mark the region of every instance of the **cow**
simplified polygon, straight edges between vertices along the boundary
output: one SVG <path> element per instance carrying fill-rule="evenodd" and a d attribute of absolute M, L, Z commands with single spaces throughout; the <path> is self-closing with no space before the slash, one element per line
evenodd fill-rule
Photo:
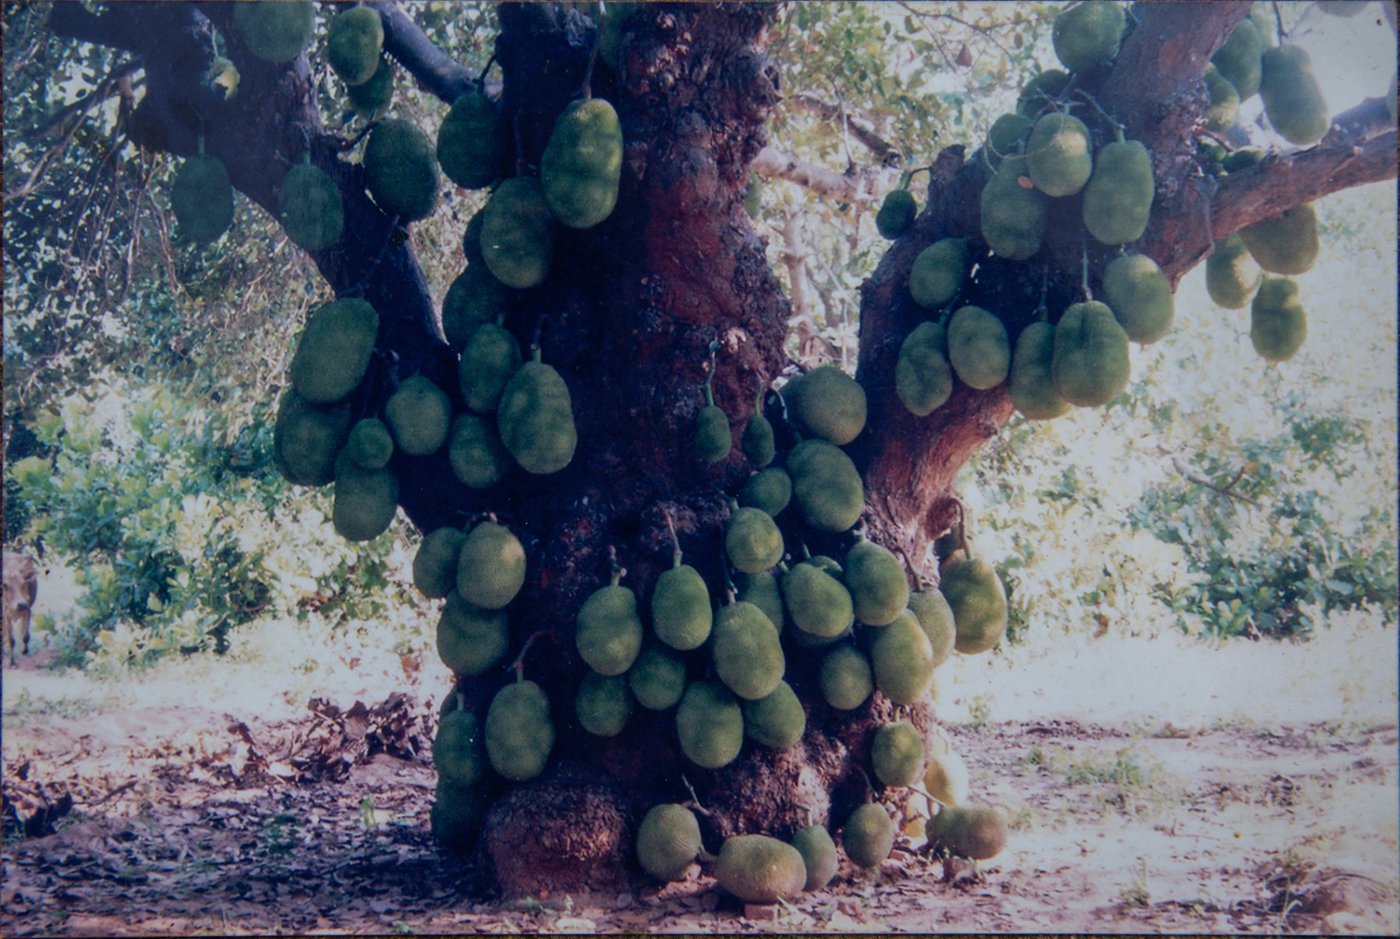
<path fill-rule="evenodd" d="M 30 627 L 33 605 L 37 596 L 38 574 L 34 561 L 26 555 L 5 551 L 3 555 L 3 616 L 5 640 L 9 653 L 9 661 L 12 666 L 16 663 L 16 628 L 22 632 L 22 648 L 25 655 L 29 654 Z"/>

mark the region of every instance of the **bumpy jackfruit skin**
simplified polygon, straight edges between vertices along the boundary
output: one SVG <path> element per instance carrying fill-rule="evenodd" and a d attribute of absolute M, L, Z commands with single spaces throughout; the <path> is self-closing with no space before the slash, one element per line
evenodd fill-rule
<path fill-rule="evenodd" d="M 392 436 L 386 424 L 376 418 L 364 418 L 356 423 L 351 429 L 345 445 L 348 458 L 357 465 L 369 469 L 378 469 L 386 466 L 392 456 L 394 449 Z"/>
<path fill-rule="evenodd" d="M 756 508 L 771 516 L 776 516 L 782 512 L 791 501 L 792 491 L 792 481 L 787 471 L 780 467 L 770 467 L 757 473 L 750 478 L 738 495 L 740 506 Z"/>
<path fill-rule="evenodd" d="M 997 316 L 980 307 L 969 305 L 956 310 L 949 322 L 947 339 L 949 363 L 956 375 L 972 388 L 986 390 L 1000 385 L 1008 377 L 1011 360 L 1011 346 L 1005 327 Z"/>
<path fill-rule="evenodd" d="M 896 556 L 882 546 L 861 539 L 848 552 L 843 564 L 846 586 L 850 593 L 856 618 L 870 626 L 883 626 L 888 624 L 907 607 L 909 588 L 903 566 Z"/>
<path fill-rule="evenodd" d="M 627 673 L 627 680 L 633 695 L 639 704 L 651 710 L 664 710 L 677 704 L 685 690 L 686 667 L 684 660 L 663 647 L 652 647 L 642 651 Z"/>
<path fill-rule="evenodd" d="M 457 97 L 439 128 L 436 144 L 436 156 L 445 175 L 456 184 L 466 189 L 478 189 L 488 186 L 502 175 L 502 167 L 505 151 L 505 139 L 495 104 L 486 94 L 470 92 Z"/>
<path fill-rule="evenodd" d="M 403 382 L 385 404 L 385 418 L 399 450 L 411 456 L 425 456 L 436 452 L 447 441 L 451 417 L 451 404 L 445 393 L 426 376 L 416 375 Z"/>
<path fill-rule="evenodd" d="M 947 401 L 953 391 L 953 373 L 946 357 L 946 333 L 942 326 L 931 322 L 922 322 L 904 340 L 897 360 L 895 373 L 896 391 L 901 403 L 913 414 L 920 417 L 927 416 Z"/>
<path fill-rule="evenodd" d="M 725 538 L 726 553 L 732 565 L 741 572 L 752 574 L 771 568 L 781 560 L 784 548 L 782 535 L 772 518 L 766 513 L 758 509 L 741 507 L 732 513 L 726 525 Z"/>
<path fill-rule="evenodd" d="M 518 342 L 509 331 L 493 323 L 485 323 L 474 330 L 463 349 L 458 369 L 459 382 L 465 402 L 470 409 L 482 414 L 495 413 L 506 384 L 524 362 Z"/>
<path fill-rule="evenodd" d="M 936 668 L 949 658 L 954 650 L 956 633 L 954 617 L 951 608 L 939 590 L 932 589 L 911 592 L 909 599 L 909 608 L 928 638 L 933 652 L 933 664 Z"/>
<path fill-rule="evenodd" d="M 509 304 L 509 289 L 490 272 L 483 260 L 467 267 L 453 281 L 444 297 L 442 305 L 442 320 L 444 335 L 455 352 L 461 353 L 476 330 L 484 324 L 495 324 L 504 318 Z"/>
<path fill-rule="evenodd" d="M 541 179 L 549 205 L 560 222 L 571 228 L 584 229 L 597 225 L 610 215 L 616 205 L 622 163 L 623 137 L 617 113 L 610 103 L 600 98 L 591 98 L 570 103 L 556 120 L 550 139 L 541 157 Z"/>
<path fill-rule="evenodd" d="M 520 782 L 534 778 L 544 770 L 555 741 L 555 729 L 551 719 L 548 697 L 538 684 L 525 680 L 505 685 L 494 697 L 489 707 L 485 723 L 485 744 L 490 763 L 497 773 L 509 780 Z"/>
<path fill-rule="evenodd" d="M 793 835 L 792 843 L 803 859 L 806 871 L 805 891 L 822 890 L 834 877 L 839 867 L 839 859 L 834 841 L 823 825 L 811 825 L 798 831 Z"/>
<path fill-rule="evenodd" d="M 399 492 L 398 479 L 387 469 L 367 469 L 357 466 L 343 453 L 335 460 L 335 489 L 332 508 L 332 523 L 337 533 L 351 542 L 367 541 L 386 531 L 394 518 Z"/>
<path fill-rule="evenodd" d="M 1255 296 L 1251 309 L 1251 341 L 1256 352 L 1267 361 L 1274 363 L 1286 361 L 1294 356 L 1304 343 L 1307 333 L 1305 312 L 1299 298 L 1297 284 L 1289 278 L 1265 278 Z"/>
<path fill-rule="evenodd" d="M 412 562 L 412 575 L 415 586 L 428 599 L 444 599 L 455 589 L 460 552 L 466 537 L 465 531 L 451 526 L 443 526 L 426 533 Z"/>
<path fill-rule="evenodd" d="M 989 807 L 959 806 L 943 808 L 931 821 L 928 830 L 929 845 L 936 850 L 945 850 L 955 856 L 981 860 L 993 858 L 1003 849 L 1007 840 L 1007 828 L 1005 820 L 999 812 Z"/>
<path fill-rule="evenodd" d="M 867 416 L 867 399 L 864 389 L 837 365 L 821 365 L 788 383 L 783 390 L 783 396 L 788 405 L 790 415 L 807 435 L 821 438 L 839 446 L 849 443 L 855 439 L 864 427 Z"/>
<path fill-rule="evenodd" d="M 1040 72 L 1029 80 L 1018 95 L 1017 113 L 1031 120 L 1037 118 L 1044 108 L 1061 95 L 1070 81 L 1070 75 L 1062 70 L 1053 68 Z"/>
<path fill-rule="evenodd" d="M 988 169 L 996 171 L 1005 156 L 1018 152 L 1018 146 L 1032 126 L 1032 119 L 1020 113 L 1011 113 L 999 116 L 989 130 L 982 148 L 984 162 Z"/>
<path fill-rule="evenodd" d="M 1013 404 L 1027 419 L 1044 420 L 1056 418 L 1068 412 L 1072 406 L 1060 396 L 1053 383 L 1052 374 L 1052 359 L 1055 328 L 1047 322 L 1037 321 L 1026 327 L 1017 339 L 1009 375 L 1009 392 Z"/>
<path fill-rule="evenodd" d="M 378 205 L 387 213 L 407 223 L 430 216 L 436 206 L 439 186 L 437 163 L 432 144 L 417 126 L 404 119 L 392 118 L 380 122 L 370 134 L 364 155 L 363 164 L 369 191 Z"/>
<path fill-rule="evenodd" d="M 433 836 L 449 851 L 459 852 L 467 849 L 480 832 L 490 800 L 479 785 L 454 785 L 439 779 L 436 789 L 436 797 L 430 812 L 430 823 Z"/>
<path fill-rule="evenodd" d="M 709 637 L 713 624 L 713 613 L 708 589 L 702 577 L 694 567 L 682 564 L 659 574 L 651 598 L 651 609 L 653 628 L 658 638 L 671 648 L 681 651 L 688 651 L 700 647 Z"/>
<path fill-rule="evenodd" d="M 839 710 L 852 710 L 868 699 L 875 687 L 869 660 L 852 645 L 841 644 L 824 656 L 820 670 L 820 683 L 824 699 L 830 706 Z"/>
<path fill-rule="evenodd" d="M 1279 215 L 1247 226 L 1238 233 L 1259 267 L 1271 273 L 1289 275 L 1300 274 L 1312 269 L 1319 251 L 1316 211 L 1310 202 L 1289 209 Z"/>
<path fill-rule="evenodd" d="M 804 562 L 796 565 L 782 579 L 781 586 L 785 607 L 794 624 L 805 633 L 821 639 L 835 639 L 851 629 L 855 615 L 851 594 L 842 582 L 814 564 Z"/>
<path fill-rule="evenodd" d="M 873 736 L 871 744 L 871 760 L 876 777 L 887 786 L 902 787 L 912 785 L 920 779 L 924 769 L 925 757 L 922 737 L 914 725 L 906 720 L 881 725 Z"/>
<path fill-rule="evenodd" d="M 875 219 L 877 230 L 881 236 L 888 240 L 895 240 L 908 230 L 917 213 L 917 205 L 913 196 L 907 189 L 897 189 L 888 193 L 882 202 Z"/>
<path fill-rule="evenodd" d="M 454 419 L 450 429 L 447 446 L 449 464 L 455 477 L 470 488 L 484 489 L 496 484 L 508 471 L 512 461 L 505 449 L 494 426 L 487 419 L 471 414 L 461 414 Z"/>
<path fill-rule="evenodd" d="M 350 102 L 356 113 L 366 120 L 371 121 L 379 119 L 387 110 L 393 98 L 394 78 L 393 67 L 386 56 L 381 55 L 377 69 L 368 81 L 358 85 L 348 87 L 347 92 Z"/>
<path fill-rule="evenodd" d="M 741 449 L 755 470 L 761 470 L 769 465 L 776 455 L 774 432 L 772 425 L 761 413 L 755 413 L 748 421 L 741 439 Z"/>
<path fill-rule="evenodd" d="M 450 712 L 442 717 L 432 745 L 433 763 L 441 779 L 456 785 L 470 785 L 479 781 L 485 768 L 485 755 L 482 747 L 481 730 L 475 716 L 465 709 Z"/>
<path fill-rule="evenodd" d="M 969 794 L 969 774 L 965 763 L 958 753 L 945 744 L 931 747 L 928 753 L 928 762 L 924 774 L 924 786 L 927 793 L 944 806 L 956 806 L 966 801 Z"/>
<path fill-rule="evenodd" d="M 355 7 L 338 14 L 331 20 L 327 30 L 326 51 L 328 63 L 347 86 L 360 85 L 370 80 L 378 67 L 384 39 L 383 25 L 379 13 L 370 7 Z"/>
<path fill-rule="evenodd" d="M 339 189 L 329 175 L 312 164 L 302 163 L 291 168 L 284 179 L 279 192 L 279 218 L 284 230 L 295 244 L 307 251 L 319 251 L 334 245 L 340 240 L 343 229 L 343 205 Z"/>
<path fill-rule="evenodd" d="M 503 444 L 514 459 L 529 473 L 545 475 L 560 471 L 571 462 L 578 440 L 572 410 L 572 400 L 566 383 L 553 367 L 537 361 L 530 361 L 521 366 L 510 379 L 502 393 L 497 413 L 498 427 Z"/>
<path fill-rule="evenodd" d="M 741 750 L 744 736 L 742 712 L 737 698 L 723 684 L 703 679 L 688 686 L 677 710 L 676 721 L 679 743 L 686 758 L 702 768 L 717 769 L 733 761 Z"/>
<path fill-rule="evenodd" d="M 436 648 L 440 658 L 455 675 L 476 675 L 494 666 L 502 660 L 507 651 L 509 639 L 508 623 L 504 611 L 479 608 L 467 602 L 455 590 L 449 593 L 436 629 Z"/>
<path fill-rule="evenodd" d="M 1267 151 L 1260 147 L 1242 147 L 1227 154 L 1221 161 L 1223 169 L 1228 173 L 1238 172 L 1258 164 L 1267 156 Z"/>
<path fill-rule="evenodd" d="M 761 212 L 763 187 L 761 179 L 751 171 L 743 199 L 744 210 L 750 219 L 756 220 Z"/>
<path fill-rule="evenodd" d="M 1070 305 L 1055 328 L 1052 358 L 1052 375 L 1055 388 L 1064 400 L 1081 407 L 1094 407 L 1106 404 L 1127 387 L 1131 370 L 1128 336 L 1106 304 L 1095 300 Z"/>
<path fill-rule="evenodd" d="M 667 882 L 681 879 L 698 855 L 703 845 L 697 819 L 691 810 L 679 804 L 661 804 L 652 807 L 643 818 L 638 828 L 636 846 L 639 864 L 648 875 L 660 881 Z"/>
<path fill-rule="evenodd" d="M 894 823 L 883 806 L 877 803 L 866 803 L 857 808 L 848 818 L 843 829 L 843 846 L 848 857 L 857 865 L 864 868 L 875 868 L 888 857 L 892 849 L 895 830 Z"/>
<path fill-rule="evenodd" d="M 188 158 L 181 166 L 172 185 L 171 203 L 178 225 L 177 231 L 181 236 L 200 243 L 214 241 L 227 231 L 232 221 L 234 209 L 233 192 L 227 171 L 222 161 L 212 156 L 199 155 Z"/>
<path fill-rule="evenodd" d="M 347 438 L 350 428 L 350 412 L 342 408 L 317 407 L 291 388 L 281 398 L 274 428 L 274 462 L 284 477 L 294 485 L 323 486 L 334 480 L 336 458 Z"/>
<path fill-rule="evenodd" d="M 1277 44 L 1276 35 L 1276 19 L 1273 10 L 1272 3 L 1262 2 L 1256 2 L 1251 5 L 1248 17 L 1255 25 L 1259 33 L 1264 48 L 1271 48 Z"/>
<path fill-rule="evenodd" d="M 1068 70 L 1074 73 L 1084 72 L 1109 63 L 1117 56 L 1125 23 L 1125 16 L 1122 5 L 1112 0 L 1086 0 L 1070 8 L 1056 17 L 1052 27 L 1052 44 L 1057 57 Z"/>
<path fill-rule="evenodd" d="M 1023 187 L 1018 180 L 1026 174 L 1026 157 L 1017 155 L 1005 157 L 995 173 L 984 187 L 980 196 L 980 230 L 989 247 L 999 256 L 1012 260 L 1026 260 L 1040 250 L 1046 228 L 1046 205 L 1044 195 L 1035 189 Z"/>
<path fill-rule="evenodd" d="M 1091 141 L 1087 127 L 1077 118 L 1061 112 L 1052 112 L 1039 118 L 1032 129 L 1026 148 L 1026 163 L 1028 174 L 1039 190 L 1052 197 L 1067 197 L 1080 191 L 1087 182 L 1092 171 Z"/>
<path fill-rule="evenodd" d="M 917 255 L 910 269 L 909 286 L 911 296 L 920 306 L 931 309 L 939 308 L 953 299 L 965 280 L 969 267 L 967 240 L 959 238 L 945 238 L 935 242 Z"/>
<path fill-rule="evenodd" d="M 1286 45 L 1266 50 L 1261 59 L 1261 79 L 1259 91 L 1269 123 L 1284 139 L 1299 146 L 1310 146 L 1323 138 L 1330 124 L 1329 111 L 1306 51 L 1297 46 Z"/>
<path fill-rule="evenodd" d="M 716 675 L 723 683 L 740 698 L 750 701 L 761 699 L 772 693 L 781 682 L 786 668 L 785 656 L 777 633 L 768 617 L 757 607 L 744 601 L 738 601 L 720 608 L 715 618 L 711 646 Z"/>
<path fill-rule="evenodd" d="M 1240 96 L 1236 88 L 1212 65 L 1207 67 L 1205 78 L 1209 104 L 1204 116 L 1204 126 L 1206 130 L 1216 133 L 1224 133 L 1234 124 L 1238 114 L 1240 102 Z"/>
<path fill-rule="evenodd" d="M 1238 231 L 1217 242 L 1214 252 L 1206 259 L 1205 277 L 1208 293 L 1214 303 L 1228 309 L 1239 309 L 1248 304 L 1260 280 L 1260 271 Z"/>
<path fill-rule="evenodd" d="M 638 615 L 636 596 L 630 588 L 614 584 L 597 589 L 585 600 L 577 616 L 575 633 L 576 645 L 581 657 L 594 671 L 606 676 L 621 676 L 633 665 L 641 649 L 644 628 Z"/>
<path fill-rule="evenodd" d="M 736 835 L 727 839 L 722 846 L 714 870 L 716 880 L 722 888 L 739 899 L 753 903 L 771 903 L 796 897 L 804 890 L 807 876 L 805 862 L 796 848 L 778 839 L 763 835 Z"/>
<path fill-rule="evenodd" d="M 1262 69 L 1262 57 L 1265 45 L 1258 28 L 1251 19 L 1244 19 L 1234 27 L 1224 43 L 1212 57 L 1211 61 L 1221 76 L 1234 87 L 1241 102 L 1247 100 L 1259 91 Z"/>
<path fill-rule="evenodd" d="M 780 635 L 785 626 L 784 606 L 777 576 L 770 570 L 751 575 L 740 574 L 737 580 L 738 591 L 736 599 L 751 603 L 763 611 Z"/>
<path fill-rule="evenodd" d="M 360 384 L 369 367 L 379 326 L 379 316 L 367 301 L 351 298 L 338 300 L 320 307 L 309 317 L 300 338 L 289 370 L 293 386 L 308 401 L 316 403 L 334 403 L 346 397 Z"/>
<path fill-rule="evenodd" d="M 794 745 L 800 740 L 805 729 L 806 717 L 802 704 L 789 684 L 781 680 L 773 691 L 761 698 L 742 702 L 745 732 L 748 737 L 761 745 L 776 749 L 785 749 Z"/>
<path fill-rule="evenodd" d="M 1083 192 L 1082 215 L 1085 226 L 1093 237 L 1102 243 L 1110 246 L 1128 243 L 1139 239 L 1146 230 L 1155 193 L 1155 187 L 1149 153 L 1140 141 L 1112 141 L 1096 153 L 1094 170 Z"/>
<path fill-rule="evenodd" d="M 1131 341 L 1148 344 L 1158 341 L 1169 332 L 1174 316 L 1174 298 L 1170 284 L 1158 265 L 1149 257 L 1139 254 L 1124 254 L 1113 260 L 1104 271 L 1102 286 L 1103 298 Z"/>
<path fill-rule="evenodd" d="M 954 614 L 956 634 L 955 649 L 962 654 L 977 654 L 991 649 L 1000 641 L 1006 630 L 1008 609 L 1005 589 L 999 576 L 990 563 L 980 558 L 960 558 L 950 562 L 942 569 L 940 588 Z"/>
<path fill-rule="evenodd" d="M 479 524 L 468 533 L 461 550 L 457 574 L 457 590 L 466 601 L 485 609 L 501 609 L 511 602 L 519 592 L 524 582 L 527 565 L 524 549 L 518 538 L 507 527 L 488 521 Z"/>
<path fill-rule="evenodd" d="M 858 522 L 864 506 L 863 482 L 852 461 L 842 450 L 823 440 L 804 440 L 789 453 L 787 465 L 793 480 L 793 495 L 801 513 L 809 525 L 820 530 L 834 533 L 848 530 Z"/>
<path fill-rule="evenodd" d="M 875 687 L 896 704 L 908 705 L 917 702 L 928 691 L 934 670 L 934 659 L 932 645 L 913 614 L 905 610 L 887 626 L 877 632 L 870 646 L 870 659 Z"/>
<path fill-rule="evenodd" d="M 633 698 L 625 676 L 605 676 L 591 671 L 582 678 L 575 700 L 575 710 L 580 726 L 589 733 L 601 737 L 615 737 L 624 730 L 631 715 Z"/>
<path fill-rule="evenodd" d="M 694 444 L 697 457 L 703 462 L 709 464 L 721 462 L 728 457 L 732 449 L 732 432 L 727 415 L 719 406 L 708 405 L 701 408 L 696 417 L 694 436 Z"/>
<path fill-rule="evenodd" d="M 311 40 L 314 34 L 315 18 L 314 5 L 308 0 L 257 0 L 235 5 L 233 12 L 234 27 L 244 44 L 255 57 L 275 63 L 288 62 L 295 58 Z"/>

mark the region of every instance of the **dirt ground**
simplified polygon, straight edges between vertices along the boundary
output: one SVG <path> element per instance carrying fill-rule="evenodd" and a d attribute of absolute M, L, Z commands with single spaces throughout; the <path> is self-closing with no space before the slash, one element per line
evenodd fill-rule
<path fill-rule="evenodd" d="M 481 895 L 478 872 L 438 853 L 427 829 L 434 780 L 421 718 L 429 708 L 406 695 L 362 701 L 331 692 L 298 713 L 288 701 L 256 713 L 216 707 L 218 688 L 167 688 L 145 703 L 115 704 L 86 678 L 41 670 L 42 654 L 5 671 L 4 783 L 6 826 L 0 929 L 6 936 L 150 934 L 656 932 L 912 932 L 1395 933 L 1400 930 L 1400 813 L 1398 805 L 1394 627 L 1361 629 L 1296 647 L 1248 643 L 1222 650 L 1106 639 L 1031 664 L 989 660 L 953 675 L 966 691 L 940 694 L 950 737 L 969 764 L 978 800 L 1001 806 L 1011 822 L 1012 842 L 994 861 L 948 868 L 907 837 L 877 873 L 845 867 L 830 888 L 778 907 L 747 909 L 720 894 L 697 866 L 685 882 L 601 897 L 543 896 L 509 903 Z M 1109 688 L 1148 648 L 1156 663 L 1127 696 L 1087 711 L 1075 696 L 1098 675 Z M 1025 680 L 990 697 L 973 690 L 1010 670 Z"/>

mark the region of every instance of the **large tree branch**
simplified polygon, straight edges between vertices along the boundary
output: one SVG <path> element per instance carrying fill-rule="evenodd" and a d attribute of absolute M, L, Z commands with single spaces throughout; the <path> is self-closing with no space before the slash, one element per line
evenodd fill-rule
<path fill-rule="evenodd" d="M 375 0 L 365 4 L 379 12 L 384 26 L 384 48 L 432 94 L 450 104 L 476 86 L 476 79 L 470 72 L 435 45 L 400 7 L 396 0 Z"/>
<path fill-rule="evenodd" d="M 842 173 L 805 161 L 772 147 L 764 147 L 751 164 L 751 169 L 762 177 L 783 179 L 804 187 L 825 198 L 850 204 L 869 205 L 875 203 L 873 171 L 868 168 L 852 168 L 848 173 Z"/>

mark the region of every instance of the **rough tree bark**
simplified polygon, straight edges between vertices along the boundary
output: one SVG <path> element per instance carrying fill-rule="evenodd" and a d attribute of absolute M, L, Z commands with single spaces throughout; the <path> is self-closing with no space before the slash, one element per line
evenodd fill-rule
<path fill-rule="evenodd" d="M 644 599 L 671 554 L 666 518 L 674 519 L 685 554 L 713 586 L 723 583 L 721 534 L 728 499 L 749 473 L 738 447 L 726 462 L 707 468 L 691 452 L 691 432 L 711 342 L 720 344 L 714 394 L 740 434 L 758 390 L 782 375 L 788 306 L 741 205 L 749 167 L 765 144 L 764 119 L 780 100 L 778 69 L 761 51 L 772 8 L 745 4 L 650 4 L 628 19 L 620 69 L 597 66 L 591 89 L 618 107 L 626 143 L 621 195 L 614 215 L 592 231 L 561 231 L 549 280 L 514 297 L 506 324 L 524 347 L 535 339 L 571 389 L 581 445 L 571 466 L 547 479 L 516 472 L 483 496 L 456 484 L 443 457 L 395 458 L 405 512 L 424 531 L 495 512 L 523 538 L 532 575 L 511 610 L 514 650 L 533 637 L 520 665 L 551 692 L 560 739 L 546 777 L 499 793 L 481 843 L 503 890 L 516 894 L 616 886 L 628 878 L 631 827 L 650 804 L 686 799 L 688 784 L 711 812 L 701 821 L 709 837 L 754 830 L 786 835 L 811 821 L 836 822 L 863 798 L 866 782 L 852 759 L 894 708 L 879 695 L 853 713 L 828 710 L 813 691 L 818 655 L 792 654 L 786 678 L 812 707 L 801 744 L 781 752 L 752 747 L 719 772 L 690 767 L 677 752 L 671 713 L 641 712 L 625 737 L 601 742 L 574 727 L 570 704 L 582 670 L 573 641 L 574 617 L 585 596 L 606 581 L 610 546 L 628 570 L 627 582 Z M 306 150 L 342 187 L 347 237 L 314 259 L 335 293 L 364 295 L 382 314 L 376 379 L 362 407 L 379 407 L 397 379 L 423 371 L 456 396 L 454 362 L 435 325 L 433 306 L 407 237 L 366 197 L 358 166 L 339 157 L 349 144 L 322 126 L 306 59 L 274 67 L 242 53 L 224 4 L 119 4 L 93 15 L 77 4 L 57 4 L 51 22 L 58 35 L 130 49 L 147 70 L 147 91 L 129 130 L 139 144 L 183 156 L 195 152 L 198 139 L 227 165 L 235 186 L 274 215 L 279 180 Z M 1370 103 L 1344 120 L 1314 149 L 1270 158 L 1215 189 L 1196 177 L 1192 135 L 1204 103 L 1200 71 L 1249 3 L 1139 5 L 1117 66 L 1081 85 L 1154 151 L 1159 206 L 1142 246 L 1175 280 L 1207 251 L 1213 239 L 1323 193 L 1394 175 L 1395 132 Z M 979 393 L 960 385 L 949 403 L 927 418 L 915 419 L 896 402 L 892 377 L 900 340 L 921 316 L 904 287 L 913 256 L 938 237 L 976 234 L 982 164 L 954 146 L 936 159 L 925 209 L 910 232 L 894 243 L 863 291 L 859 377 L 871 400 L 870 424 L 850 449 L 866 478 L 866 525 L 875 540 L 903 553 L 916 576 L 937 580 L 931 544 L 954 520 L 953 475 L 1012 415 L 1005 388 Z M 536 167 L 555 116 L 583 83 L 595 31 L 587 17 L 554 4 L 510 4 L 500 7 L 501 112 L 514 130 L 519 165 Z M 1044 290 L 1052 309 L 1079 298 L 1081 244 L 1075 239 L 1026 266 L 984 257 L 985 275 L 965 299 L 1030 320 Z M 393 3 L 380 1 L 390 53 L 431 92 L 450 102 L 471 81 Z M 199 80 L 213 55 L 210 22 L 224 34 L 243 77 L 238 96 L 225 103 Z M 502 669 L 458 687 L 478 715 L 509 674 Z M 1110 252 L 1090 249 L 1091 284 Z M 926 733 L 934 715 L 922 704 L 911 715 Z M 838 547 L 834 538 L 808 538 L 814 552 Z"/>

